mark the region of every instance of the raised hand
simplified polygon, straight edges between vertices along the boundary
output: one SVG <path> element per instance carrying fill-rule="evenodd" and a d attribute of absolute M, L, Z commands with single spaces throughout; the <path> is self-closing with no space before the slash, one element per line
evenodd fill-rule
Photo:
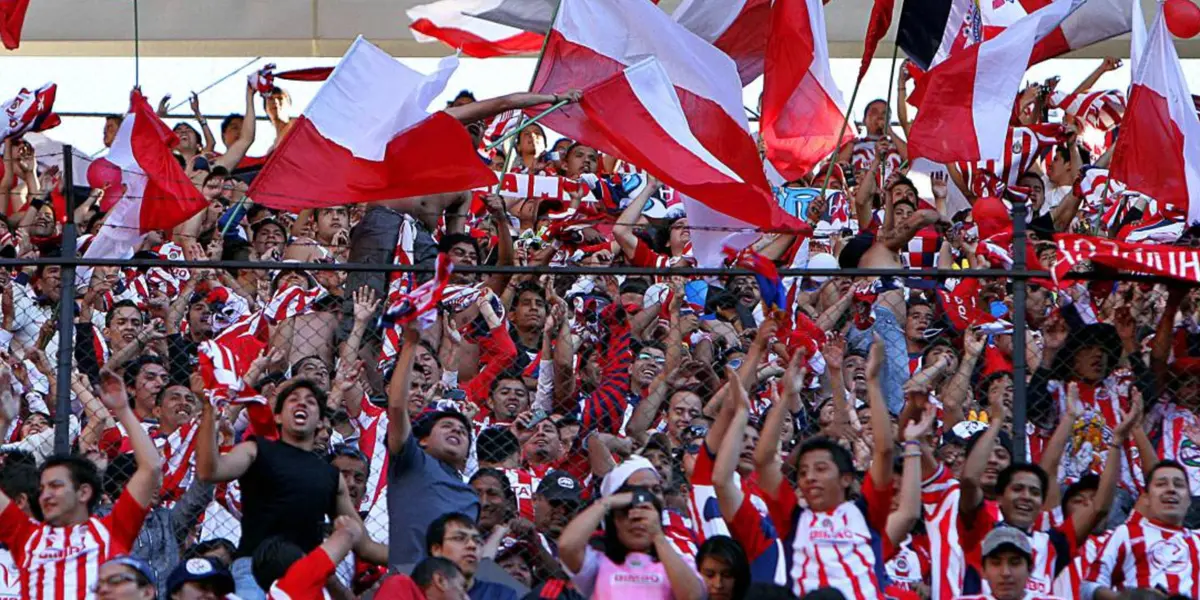
<path fill-rule="evenodd" d="M 342 515 L 336 518 L 334 522 L 334 528 L 335 532 L 341 532 L 347 534 L 350 538 L 353 545 L 363 538 L 365 533 L 362 522 L 357 519 Z"/>
<path fill-rule="evenodd" d="M 881 373 L 884 360 L 884 354 L 885 352 L 883 340 L 878 334 L 875 334 L 869 350 L 865 374 L 869 380 L 878 380 Z"/>
<path fill-rule="evenodd" d="M 1098 69 L 1104 72 L 1108 72 L 1113 71 L 1121 67 L 1123 63 L 1121 59 L 1114 57 L 1105 57 Z"/>
<path fill-rule="evenodd" d="M 1121 421 L 1114 430 L 1114 443 L 1120 444 L 1130 439 L 1134 427 L 1139 426 L 1142 420 L 1143 412 L 1143 397 L 1141 391 L 1136 386 L 1132 386 L 1130 396 L 1130 407 L 1128 411 L 1122 411 L 1122 417 Z"/>
<path fill-rule="evenodd" d="M 12 372 L 5 363 L 0 362 L 0 423 L 8 424 L 16 420 L 20 412 L 20 399 L 12 392 Z"/>
<path fill-rule="evenodd" d="M 379 306 L 381 301 L 377 298 L 374 289 L 367 286 L 363 286 L 352 292 L 352 297 L 354 304 L 354 318 L 356 322 L 365 323 L 369 321 L 375 313 Z"/>
<path fill-rule="evenodd" d="M 834 332 L 830 336 L 822 350 L 822 355 L 825 359 L 827 368 L 831 370 L 842 370 L 846 343 L 844 336 L 839 332 Z"/>
<path fill-rule="evenodd" d="M 948 188 L 949 174 L 943 171 L 938 171 L 931 174 L 931 185 L 933 196 L 937 199 L 945 199 L 948 195 Z"/>
<path fill-rule="evenodd" d="M 101 382 L 101 388 L 100 399 L 103 405 L 111 411 L 115 416 L 120 412 L 129 408 L 129 398 L 122 378 L 110 370 L 104 369 L 100 372 Z"/>
<path fill-rule="evenodd" d="M 1083 416 L 1085 410 L 1080 397 L 1079 386 L 1075 381 L 1068 384 L 1067 395 L 1067 402 L 1068 416 L 1076 421 Z"/>
<path fill-rule="evenodd" d="M 931 403 L 927 403 L 924 408 L 919 421 L 908 421 L 903 430 L 903 435 L 905 440 L 923 440 L 933 429 L 934 423 L 936 419 L 936 407 Z"/>

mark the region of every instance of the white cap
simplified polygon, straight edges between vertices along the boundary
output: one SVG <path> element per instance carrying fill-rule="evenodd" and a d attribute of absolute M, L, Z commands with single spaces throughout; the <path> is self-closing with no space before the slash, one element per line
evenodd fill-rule
<path fill-rule="evenodd" d="M 646 458 L 639 456 L 633 456 L 617 466 L 605 476 L 601 483 L 600 490 L 603 497 L 611 496 L 625 484 L 632 475 L 641 470 L 650 470 L 657 475 L 657 471 L 652 463 Z"/>

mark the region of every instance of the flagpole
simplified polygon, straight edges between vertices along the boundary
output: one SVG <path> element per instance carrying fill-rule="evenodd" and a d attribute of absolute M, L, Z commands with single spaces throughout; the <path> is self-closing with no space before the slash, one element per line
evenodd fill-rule
<path fill-rule="evenodd" d="M 828 184 L 837 156 L 840 152 L 842 146 L 841 141 L 845 135 L 853 108 L 861 83 L 861 79 L 859 79 L 854 86 L 849 104 L 838 136 L 836 142 L 836 146 L 833 154 L 829 160 L 829 165 L 826 171 L 819 198 L 824 197 Z"/>
<path fill-rule="evenodd" d="M 543 42 L 533 72 L 529 86 L 529 91 L 532 92 L 541 65 L 544 59 L 544 55 L 548 45 L 549 39 L 563 0 L 559 0 L 556 4 L 550 20 L 550 30 L 545 32 Z M 534 121 L 528 121 L 522 111 L 520 120 L 514 130 L 502 137 L 500 141 L 510 139 Z M 511 150 L 506 153 L 503 172 L 501 174 L 501 178 L 510 171 L 515 158 L 515 152 Z M 559 109 L 566 102 L 559 102 L 546 111 L 539 115 L 535 119 L 540 119 L 550 112 Z M 487 146 L 489 150 L 497 146 L 498 142 Z M 497 182 L 497 191 L 502 183 Z"/>
<path fill-rule="evenodd" d="M 198 91 L 192 93 L 197 97 L 228 79 L 248 67 L 264 58 L 260 56 L 251 60 Z M 168 108 L 168 113 L 177 109 L 188 103 L 189 99 L 185 99 Z"/>
<path fill-rule="evenodd" d="M 140 41 L 139 18 L 139 7 L 138 0 L 133 0 L 134 26 L 134 48 L 135 70 L 135 87 L 140 87 Z"/>
<path fill-rule="evenodd" d="M 486 146 L 485 149 L 490 150 L 504 143 L 513 137 L 517 135 L 525 128 L 536 123 L 553 112 L 567 105 L 570 100 L 560 100 L 542 112 L 532 118 L 524 119 L 519 126 L 505 133 L 502 137 Z"/>
<path fill-rule="evenodd" d="M 893 53 L 889 75 L 889 80 L 887 92 L 885 127 L 889 130 L 891 129 L 891 102 L 896 71 L 896 66 L 898 55 L 898 43 L 894 43 L 893 48 Z"/>

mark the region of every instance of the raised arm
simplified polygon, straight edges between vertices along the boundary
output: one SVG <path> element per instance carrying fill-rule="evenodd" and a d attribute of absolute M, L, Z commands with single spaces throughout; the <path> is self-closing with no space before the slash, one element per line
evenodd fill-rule
<path fill-rule="evenodd" d="M 216 144 L 216 139 L 208 123 L 201 110 L 198 95 L 193 92 L 189 100 L 189 104 L 195 118 L 200 125 L 203 138 L 203 147 L 199 149 L 200 154 L 210 154 L 215 150 Z"/>
<path fill-rule="evenodd" d="M 742 504 L 744 496 L 740 486 L 735 483 L 734 475 L 744 442 L 744 432 L 748 425 L 749 412 L 747 395 L 740 385 L 732 384 L 726 386 L 728 393 L 727 402 L 730 406 L 722 409 L 722 415 L 729 414 L 730 420 L 723 433 L 713 466 L 712 479 L 721 515 L 731 520 Z M 726 367 L 727 381 L 735 382 L 736 375 L 732 369 Z"/>
<path fill-rule="evenodd" d="M 619 216 L 612 228 L 612 233 L 621 248 L 627 259 L 632 259 L 640 242 L 634 232 L 634 227 L 637 223 L 646 203 L 659 188 L 660 184 L 656 179 L 650 178 L 643 189 L 629 204 Z"/>
<path fill-rule="evenodd" d="M 1102 63 L 1081 82 L 1072 93 L 1072 95 L 1084 93 L 1090 90 L 1098 81 L 1103 74 L 1116 69 L 1120 67 L 1122 63 L 1120 59 L 1112 57 L 1107 57 L 1103 59 Z"/>
<path fill-rule="evenodd" d="M 988 428 L 974 446 L 971 452 L 967 457 L 962 468 L 960 482 L 960 522 L 968 524 L 973 522 L 976 511 L 982 506 L 984 497 L 980 481 L 1001 430 L 1006 419 L 1006 409 L 1002 397 L 998 396 L 989 407 L 988 414 L 990 419 Z"/>
<path fill-rule="evenodd" d="M 513 241 L 506 203 L 498 194 L 489 194 L 484 200 L 488 213 L 496 228 L 497 234 L 497 261 L 496 265 L 501 267 L 514 265 L 514 252 Z M 504 293 L 512 277 L 511 273 L 498 273 L 487 276 L 486 286 L 498 295 Z"/>
<path fill-rule="evenodd" d="M 868 473 L 877 489 L 885 489 L 890 485 L 893 473 L 893 462 L 894 448 L 891 418 L 884 395 L 881 382 L 881 372 L 883 367 L 885 350 L 883 340 L 876 334 L 870 347 L 866 370 L 867 382 L 867 391 L 873 439 L 872 458 Z"/>
<path fill-rule="evenodd" d="M 899 545 L 910 532 L 913 526 L 921 516 L 922 444 L 922 440 L 932 431 L 936 416 L 936 407 L 931 403 L 926 403 L 919 422 L 908 421 L 904 426 L 902 433 L 904 438 L 903 469 L 899 492 L 899 503 L 896 511 L 890 514 L 887 521 L 886 533 L 892 544 Z"/>
<path fill-rule="evenodd" d="M 137 468 L 124 489 L 142 506 L 147 507 L 151 505 L 161 486 L 162 478 L 161 459 L 158 451 L 130 405 L 128 395 L 121 377 L 108 370 L 102 370 L 101 375 L 101 401 L 115 416 L 126 432 L 131 443 Z"/>
<path fill-rule="evenodd" d="M 943 426 L 944 430 L 949 430 L 965 419 L 964 407 L 967 399 L 967 392 L 971 386 L 971 379 L 976 365 L 986 346 L 987 334 L 975 326 L 964 335 L 964 353 L 957 370 L 945 387 L 946 392 L 942 398 L 944 408 L 943 413 L 944 421 Z"/>
<path fill-rule="evenodd" d="M 253 440 L 243 442 L 235 446 L 229 453 L 221 454 L 218 446 L 215 410 L 211 402 L 204 400 L 202 404 L 201 418 L 197 433 L 197 444 L 195 455 L 197 477 L 202 481 L 210 483 L 224 483 L 241 477 L 249 469 L 257 455 L 257 444 Z"/>
<path fill-rule="evenodd" d="M 255 97 L 255 88 L 247 83 L 245 95 L 246 105 L 240 134 L 237 140 L 227 148 L 226 153 L 213 163 L 222 166 L 232 172 L 245 156 L 254 142 L 256 134 Z"/>
<path fill-rule="evenodd" d="M 754 452 L 755 469 L 758 474 L 760 487 L 765 490 L 777 490 L 783 481 L 781 446 L 782 427 L 785 420 L 791 417 L 790 406 L 799 400 L 799 395 L 807 374 L 803 352 L 795 352 L 782 379 L 784 394 L 782 401 L 776 394 L 763 424 L 760 438 Z"/>
<path fill-rule="evenodd" d="M 419 331 L 414 323 L 403 330 L 403 345 L 395 364 L 395 369 L 388 388 L 388 413 L 389 419 L 387 437 L 388 452 L 393 455 L 399 454 L 405 446 L 411 433 L 411 424 L 408 406 L 415 352 L 419 339 Z"/>
<path fill-rule="evenodd" d="M 507 111 L 527 108 L 540 105 L 554 104 L 560 101 L 578 102 L 582 95 L 579 91 L 573 90 L 562 94 L 542 94 L 527 92 L 515 93 L 475 102 L 460 106 L 446 108 L 444 112 L 457 119 L 464 124 L 490 118 Z"/>
<path fill-rule="evenodd" d="M 0 361 L 0 432 L 6 432 L 10 424 L 18 418 L 20 410 L 20 400 L 12 391 L 12 373 L 6 361 Z M 12 500 L 0 489 L 0 514 L 6 510 Z"/>
<path fill-rule="evenodd" d="M 1123 412 L 1121 421 L 1113 431 L 1113 439 L 1108 447 L 1106 459 L 1092 503 L 1074 514 L 1071 519 L 1074 527 L 1076 540 L 1085 540 L 1092 532 L 1097 524 L 1109 511 L 1122 469 L 1122 459 L 1127 443 L 1135 429 L 1141 429 L 1143 401 L 1141 392 L 1135 387 L 1131 387 L 1131 410 Z"/>
<path fill-rule="evenodd" d="M 1067 404 L 1068 411 L 1060 417 L 1059 423 L 1045 447 L 1039 465 L 1050 477 L 1056 477 L 1059 470 L 1062 455 L 1074 429 L 1075 424 L 1084 411 L 1080 401 L 1078 385 L 1073 382 L 1068 385 L 1067 393 L 1068 397 Z M 1046 490 L 1042 508 L 1047 509 L 1061 505 L 1061 486 L 1052 485 Z"/>

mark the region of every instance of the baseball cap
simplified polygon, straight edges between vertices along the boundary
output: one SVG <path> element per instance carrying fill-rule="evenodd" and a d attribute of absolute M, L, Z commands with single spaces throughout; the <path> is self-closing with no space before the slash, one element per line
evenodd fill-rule
<path fill-rule="evenodd" d="M 168 578 L 166 594 L 170 595 L 187 583 L 192 582 L 206 581 L 214 584 L 216 593 L 222 595 L 233 593 L 235 589 L 234 579 L 230 571 L 213 558 L 203 557 L 197 557 L 181 562 L 173 569 Z"/>
<path fill-rule="evenodd" d="M 105 564 L 119 564 L 130 568 L 142 575 L 152 585 L 157 586 L 156 576 L 153 569 L 148 562 L 140 558 L 130 555 L 121 555 L 107 561 Z"/>
<path fill-rule="evenodd" d="M 581 502 L 582 485 L 570 475 L 564 471 L 558 470 L 552 470 L 542 479 L 535 493 L 551 501 L 562 501 Z"/>
<path fill-rule="evenodd" d="M 808 261 L 807 268 L 814 269 L 836 269 L 840 268 L 837 258 L 828 253 L 819 253 L 812 256 Z M 827 281 L 830 277 L 827 275 L 813 275 L 805 277 L 818 286 Z"/>
<path fill-rule="evenodd" d="M 1015 528 L 1001 525 L 994 528 L 984 539 L 981 545 L 981 552 L 983 557 L 989 556 L 999 551 L 1009 547 L 1027 556 L 1032 556 L 1032 548 L 1028 536 L 1023 532 Z"/>

